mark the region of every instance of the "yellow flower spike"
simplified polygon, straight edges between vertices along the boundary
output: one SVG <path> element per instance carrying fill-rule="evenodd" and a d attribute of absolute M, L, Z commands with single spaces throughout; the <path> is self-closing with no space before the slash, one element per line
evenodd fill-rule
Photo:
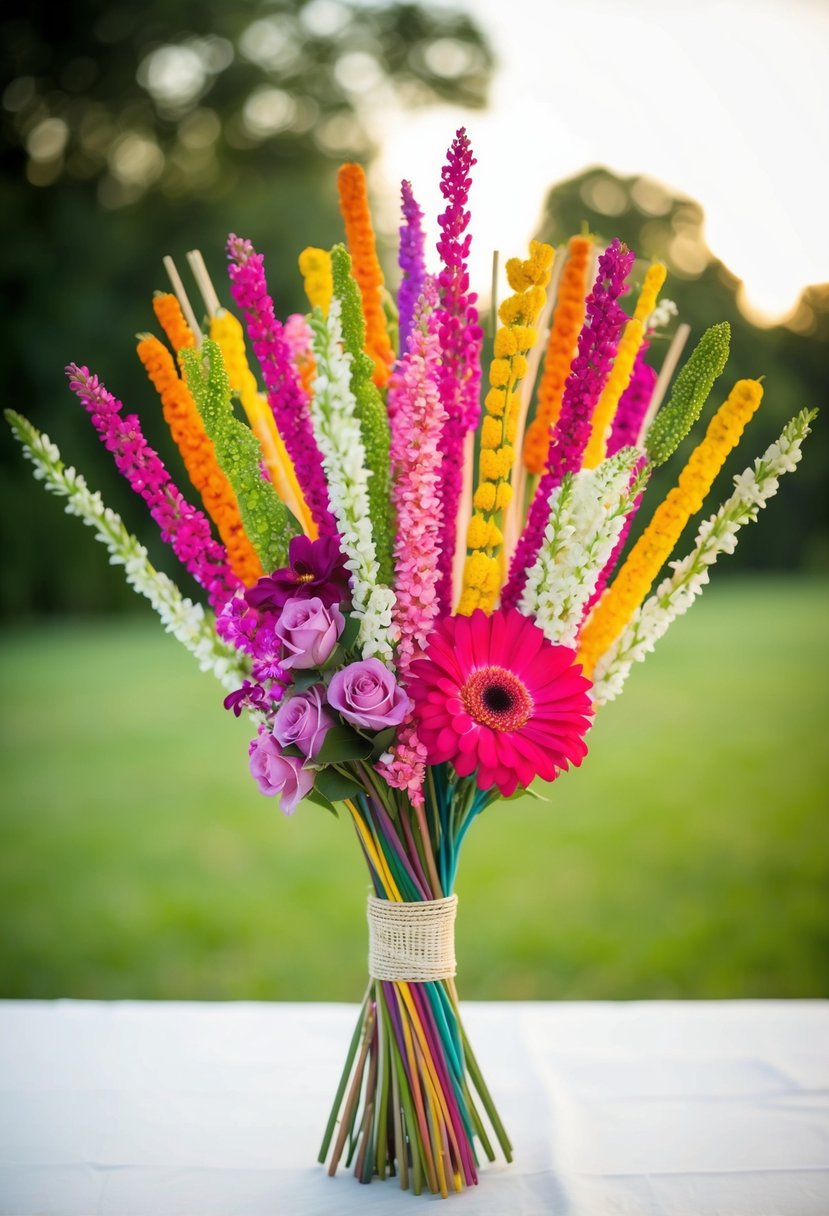
<path fill-rule="evenodd" d="M 480 464 L 479 462 L 480 475 L 483 480 L 493 482 L 499 480 L 499 475 L 500 463 L 496 452 L 488 449 L 483 449 L 480 454 Z"/>
<path fill-rule="evenodd" d="M 500 329 L 496 334 L 494 342 L 494 354 L 497 359 L 504 359 L 515 354 L 518 349 L 515 331 L 508 329 Z M 514 327 L 517 329 L 521 327 Z"/>
<path fill-rule="evenodd" d="M 606 383 L 593 414 L 591 436 L 585 451 L 583 468 L 594 468 L 604 459 L 608 434 L 620 400 L 630 381 L 636 359 L 645 337 L 645 325 L 656 304 L 658 296 L 667 274 L 666 267 L 660 263 L 654 263 L 649 267 L 642 286 L 633 317 L 626 325 L 619 343 L 618 351 Z"/>
<path fill-rule="evenodd" d="M 632 318 L 641 322 L 644 327 L 656 307 L 659 294 L 664 284 L 667 274 L 667 268 L 663 263 L 655 262 L 649 268 L 646 274 Z"/>
<path fill-rule="evenodd" d="M 500 388 L 491 388 L 485 396 L 484 405 L 488 413 L 494 417 L 500 417 L 503 413 L 506 407 L 506 393 L 504 389 Z"/>
<path fill-rule="evenodd" d="M 487 512 L 491 512 L 496 506 L 497 495 L 495 486 L 489 482 L 483 482 L 479 486 L 474 495 L 473 504 L 476 509 Z"/>
<path fill-rule="evenodd" d="M 615 578 L 594 609 L 581 634 L 578 659 L 589 677 L 598 660 L 621 634 L 644 599 L 692 515 L 697 513 L 727 457 L 760 404 L 763 393 L 762 384 L 753 380 L 740 380 L 735 386 L 710 423 L 703 440 L 692 453 L 675 486 L 656 510 L 652 519 L 634 546 Z"/>
<path fill-rule="evenodd" d="M 467 531 L 467 550 L 458 613 L 466 616 L 479 607 L 490 613 L 495 605 L 503 577 L 502 562 L 498 554 L 503 545 L 503 534 L 496 517 L 509 503 L 513 494 L 509 485 L 515 457 L 514 445 L 521 399 L 517 386 L 529 367 L 525 353 L 536 336 L 535 324 L 545 301 L 545 289 L 549 281 L 554 252 L 550 246 L 533 241 L 528 260 L 510 259 L 507 265 L 508 279 L 515 293 L 501 304 L 498 314 L 504 325 L 495 334 L 494 354 L 489 371 L 490 388 L 484 399 L 485 412 L 481 424 L 478 485 L 473 496 L 476 511 Z"/>
<path fill-rule="evenodd" d="M 274 420 L 272 411 L 266 399 L 259 393 L 256 379 L 247 362 L 243 330 L 240 322 L 232 313 L 224 311 L 210 319 L 210 336 L 221 348 L 232 390 L 237 393 L 250 426 L 259 441 L 265 463 L 275 490 L 294 516 L 305 533 L 312 539 L 317 539 L 318 530 L 303 496 L 294 468 Z"/>
<path fill-rule="evenodd" d="M 482 420 L 481 441 L 481 447 L 485 449 L 497 449 L 501 446 L 503 435 L 503 428 L 498 418 L 486 415 Z"/>
<path fill-rule="evenodd" d="M 490 367 L 490 382 L 493 387 L 504 387 L 509 383 L 511 370 L 509 358 L 496 357 L 492 361 Z"/>
<path fill-rule="evenodd" d="M 327 317 L 333 293 L 333 284 L 330 255 L 328 251 L 314 247 L 308 247 L 299 254 L 298 265 L 304 281 L 304 287 L 311 309 L 318 306 L 325 317 Z"/>
<path fill-rule="evenodd" d="M 512 486 L 507 482 L 501 482 L 497 487 L 495 497 L 495 508 L 500 511 L 506 508 L 512 500 L 513 494 Z"/>

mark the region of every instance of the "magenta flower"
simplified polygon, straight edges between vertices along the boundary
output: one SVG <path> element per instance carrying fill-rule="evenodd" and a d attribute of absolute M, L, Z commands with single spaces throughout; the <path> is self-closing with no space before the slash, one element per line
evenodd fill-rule
<path fill-rule="evenodd" d="M 279 611 L 289 599 L 317 597 L 327 605 L 343 603 L 349 596 L 349 574 L 337 540 L 331 537 L 322 537 L 313 541 L 302 534 L 291 538 L 289 545 L 289 565 L 261 578 L 245 594 L 245 599 L 250 606 L 259 610 L 267 609 Z"/>
<path fill-rule="evenodd" d="M 259 735 L 249 744 L 249 764 L 250 770 L 261 792 L 267 796 L 280 796 L 280 808 L 285 815 L 291 815 L 298 804 L 312 789 L 314 782 L 314 772 L 304 768 L 302 759 L 283 755 L 276 739 L 263 727 Z"/>
<path fill-rule="evenodd" d="M 308 599 L 293 599 L 286 602 L 274 627 L 274 633 L 283 646 L 282 666 L 287 669 L 307 669 L 321 666 L 331 655 L 344 628 L 344 617 L 336 605 L 326 606 L 321 599 L 315 597 Z"/>
<path fill-rule="evenodd" d="M 516 607 L 523 591 L 527 575 L 535 561 L 542 542 L 549 516 L 549 498 L 566 473 L 578 472 L 590 437 L 592 415 L 605 384 L 616 353 L 622 330 L 628 318 L 618 303 L 634 260 L 634 254 L 616 238 L 600 257 L 596 281 L 586 304 L 586 318 L 578 338 L 578 350 L 565 385 L 560 416 L 551 437 L 546 470 L 539 481 L 524 530 L 512 558 L 508 579 L 501 596 L 501 608 Z"/>
<path fill-rule="evenodd" d="M 657 372 L 643 359 L 648 345 L 646 341 L 638 352 L 630 381 L 619 402 L 613 421 L 611 433 L 607 447 L 607 457 L 611 456 L 625 446 L 634 446 L 638 444 L 639 434 L 651 400 L 657 379 Z"/>
<path fill-rule="evenodd" d="M 261 367 L 269 402 L 279 431 L 292 461 L 306 501 L 322 535 L 336 536 L 336 523 L 330 511 L 321 455 L 314 437 L 307 398 L 293 363 L 292 350 L 282 325 L 276 318 L 273 302 L 268 292 L 263 257 L 255 252 L 251 243 L 232 234 L 228 239 L 229 273 L 233 298 L 245 316 L 247 331 Z"/>
<path fill-rule="evenodd" d="M 443 513 L 438 560 L 439 574 L 438 597 L 441 614 L 451 612 L 453 562 L 455 553 L 457 517 L 462 486 L 464 435 L 477 426 L 480 412 L 480 357 L 482 334 L 475 305 L 478 296 L 469 292 L 468 258 L 472 236 L 466 230 L 471 216 L 467 208 L 472 168 L 476 163 L 465 129 L 460 128 L 447 154 L 447 163 L 442 167 L 440 189 L 448 205 L 438 220 L 442 233 L 437 245 L 443 267 L 438 277 L 439 306 L 436 316 L 442 359 L 438 389 L 446 412 L 442 438 L 443 464 L 440 489 Z"/>
<path fill-rule="evenodd" d="M 401 724 L 414 704 L 404 690 L 397 682 L 393 673 L 377 658 L 368 658 L 351 664 L 336 672 L 328 686 L 328 704 L 348 722 L 354 726 L 376 732 Z"/>
<path fill-rule="evenodd" d="M 323 705 L 322 686 L 316 685 L 304 691 L 294 694 L 282 703 L 274 718 L 273 735 L 283 747 L 295 744 L 307 758 L 313 759 L 320 749 L 328 731 L 335 723 L 333 716 Z"/>
<path fill-rule="evenodd" d="M 260 683 L 253 683 L 245 678 L 241 687 L 228 694 L 224 699 L 223 703 L 224 709 L 231 710 L 238 719 L 244 708 L 252 708 L 262 711 L 266 711 L 272 708 L 273 697 Z"/>
<path fill-rule="evenodd" d="M 172 481 L 160 457 L 146 442 L 136 415 L 122 415 L 123 406 L 88 368 L 70 364 L 66 369 L 71 388 L 89 413 L 101 440 L 114 457 L 117 469 L 128 481 L 132 489 L 144 499 L 165 543 L 169 543 L 180 561 L 206 591 L 212 608 L 219 610 L 242 584 L 228 565 L 226 550 L 212 538 L 209 520 L 201 511 L 187 502 Z"/>

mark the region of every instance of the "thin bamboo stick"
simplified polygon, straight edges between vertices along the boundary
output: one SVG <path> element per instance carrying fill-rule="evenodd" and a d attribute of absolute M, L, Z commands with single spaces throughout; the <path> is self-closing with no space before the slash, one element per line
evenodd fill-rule
<path fill-rule="evenodd" d="M 169 255 L 165 255 L 162 260 L 173 289 L 186 320 L 193 333 L 197 347 L 202 344 L 203 336 L 191 304 L 178 271 L 173 260 Z"/>

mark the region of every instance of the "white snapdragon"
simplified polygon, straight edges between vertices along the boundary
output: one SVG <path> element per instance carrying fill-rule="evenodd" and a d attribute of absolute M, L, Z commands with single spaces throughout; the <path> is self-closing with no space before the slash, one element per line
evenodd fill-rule
<path fill-rule="evenodd" d="M 530 570 L 519 606 L 521 612 L 535 619 L 549 641 L 563 645 L 574 646 L 585 607 L 614 548 L 624 525 L 625 517 L 639 491 L 638 479 L 631 485 L 632 471 L 641 454 L 637 449 L 625 448 L 596 467 L 565 478 L 550 496 L 550 516 L 536 561 Z"/>
<path fill-rule="evenodd" d="M 634 663 L 643 660 L 675 619 L 687 610 L 709 581 L 709 570 L 721 554 L 734 552 L 740 527 L 755 520 L 760 510 L 777 491 L 780 476 L 795 469 L 801 457 L 801 445 L 808 434 L 815 411 L 803 410 L 788 423 L 779 437 L 752 466 L 733 478 L 734 492 L 714 515 L 701 523 L 693 550 L 683 559 L 669 563 L 674 573 L 660 583 L 656 591 L 635 614 L 628 627 L 596 664 L 592 694 L 595 704 L 604 704 L 618 696 Z"/>
<path fill-rule="evenodd" d="M 7 416 L 26 456 L 34 464 L 34 476 L 43 482 L 49 491 L 66 499 L 65 510 L 95 530 L 97 539 L 107 546 L 110 564 L 123 566 L 127 582 L 140 594 L 147 598 L 165 626 L 196 658 L 201 670 L 212 672 L 228 691 L 235 690 L 249 673 L 240 655 L 219 639 L 203 608 L 182 595 L 175 583 L 166 575 L 155 570 L 143 545 L 129 532 L 118 514 L 105 506 L 99 493 L 90 490 L 83 476 L 73 468 L 64 466 L 57 446 L 23 417 L 9 410 Z"/>
<path fill-rule="evenodd" d="M 395 593 L 379 580 L 379 571 L 369 512 L 368 484 L 369 472 L 354 398 L 350 385 L 351 355 L 342 349 L 341 304 L 336 297 L 331 303 L 326 321 L 316 309 L 310 319 L 316 370 L 311 406 L 315 435 L 323 460 L 332 512 L 336 518 L 347 565 L 350 571 L 354 615 L 360 620 L 359 644 L 365 657 L 375 656 L 389 664 L 393 656 L 392 643 L 395 633 L 392 617 Z"/>
<path fill-rule="evenodd" d="M 678 314 L 678 307 L 675 302 L 667 298 L 661 298 L 648 318 L 645 327 L 647 331 L 651 332 L 665 329 Z"/>

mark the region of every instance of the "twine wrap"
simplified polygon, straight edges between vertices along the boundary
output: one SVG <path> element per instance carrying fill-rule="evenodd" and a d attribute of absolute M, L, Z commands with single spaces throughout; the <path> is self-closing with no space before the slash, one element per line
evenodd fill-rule
<path fill-rule="evenodd" d="M 369 928 L 369 973 L 372 978 L 389 981 L 427 982 L 452 977 L 456 974 L 454 932 L 457 904 L 457 894 L 437 900 L 410 903 L 382 900 L 370 895 L 368 899 L 367 916 Z"/>

